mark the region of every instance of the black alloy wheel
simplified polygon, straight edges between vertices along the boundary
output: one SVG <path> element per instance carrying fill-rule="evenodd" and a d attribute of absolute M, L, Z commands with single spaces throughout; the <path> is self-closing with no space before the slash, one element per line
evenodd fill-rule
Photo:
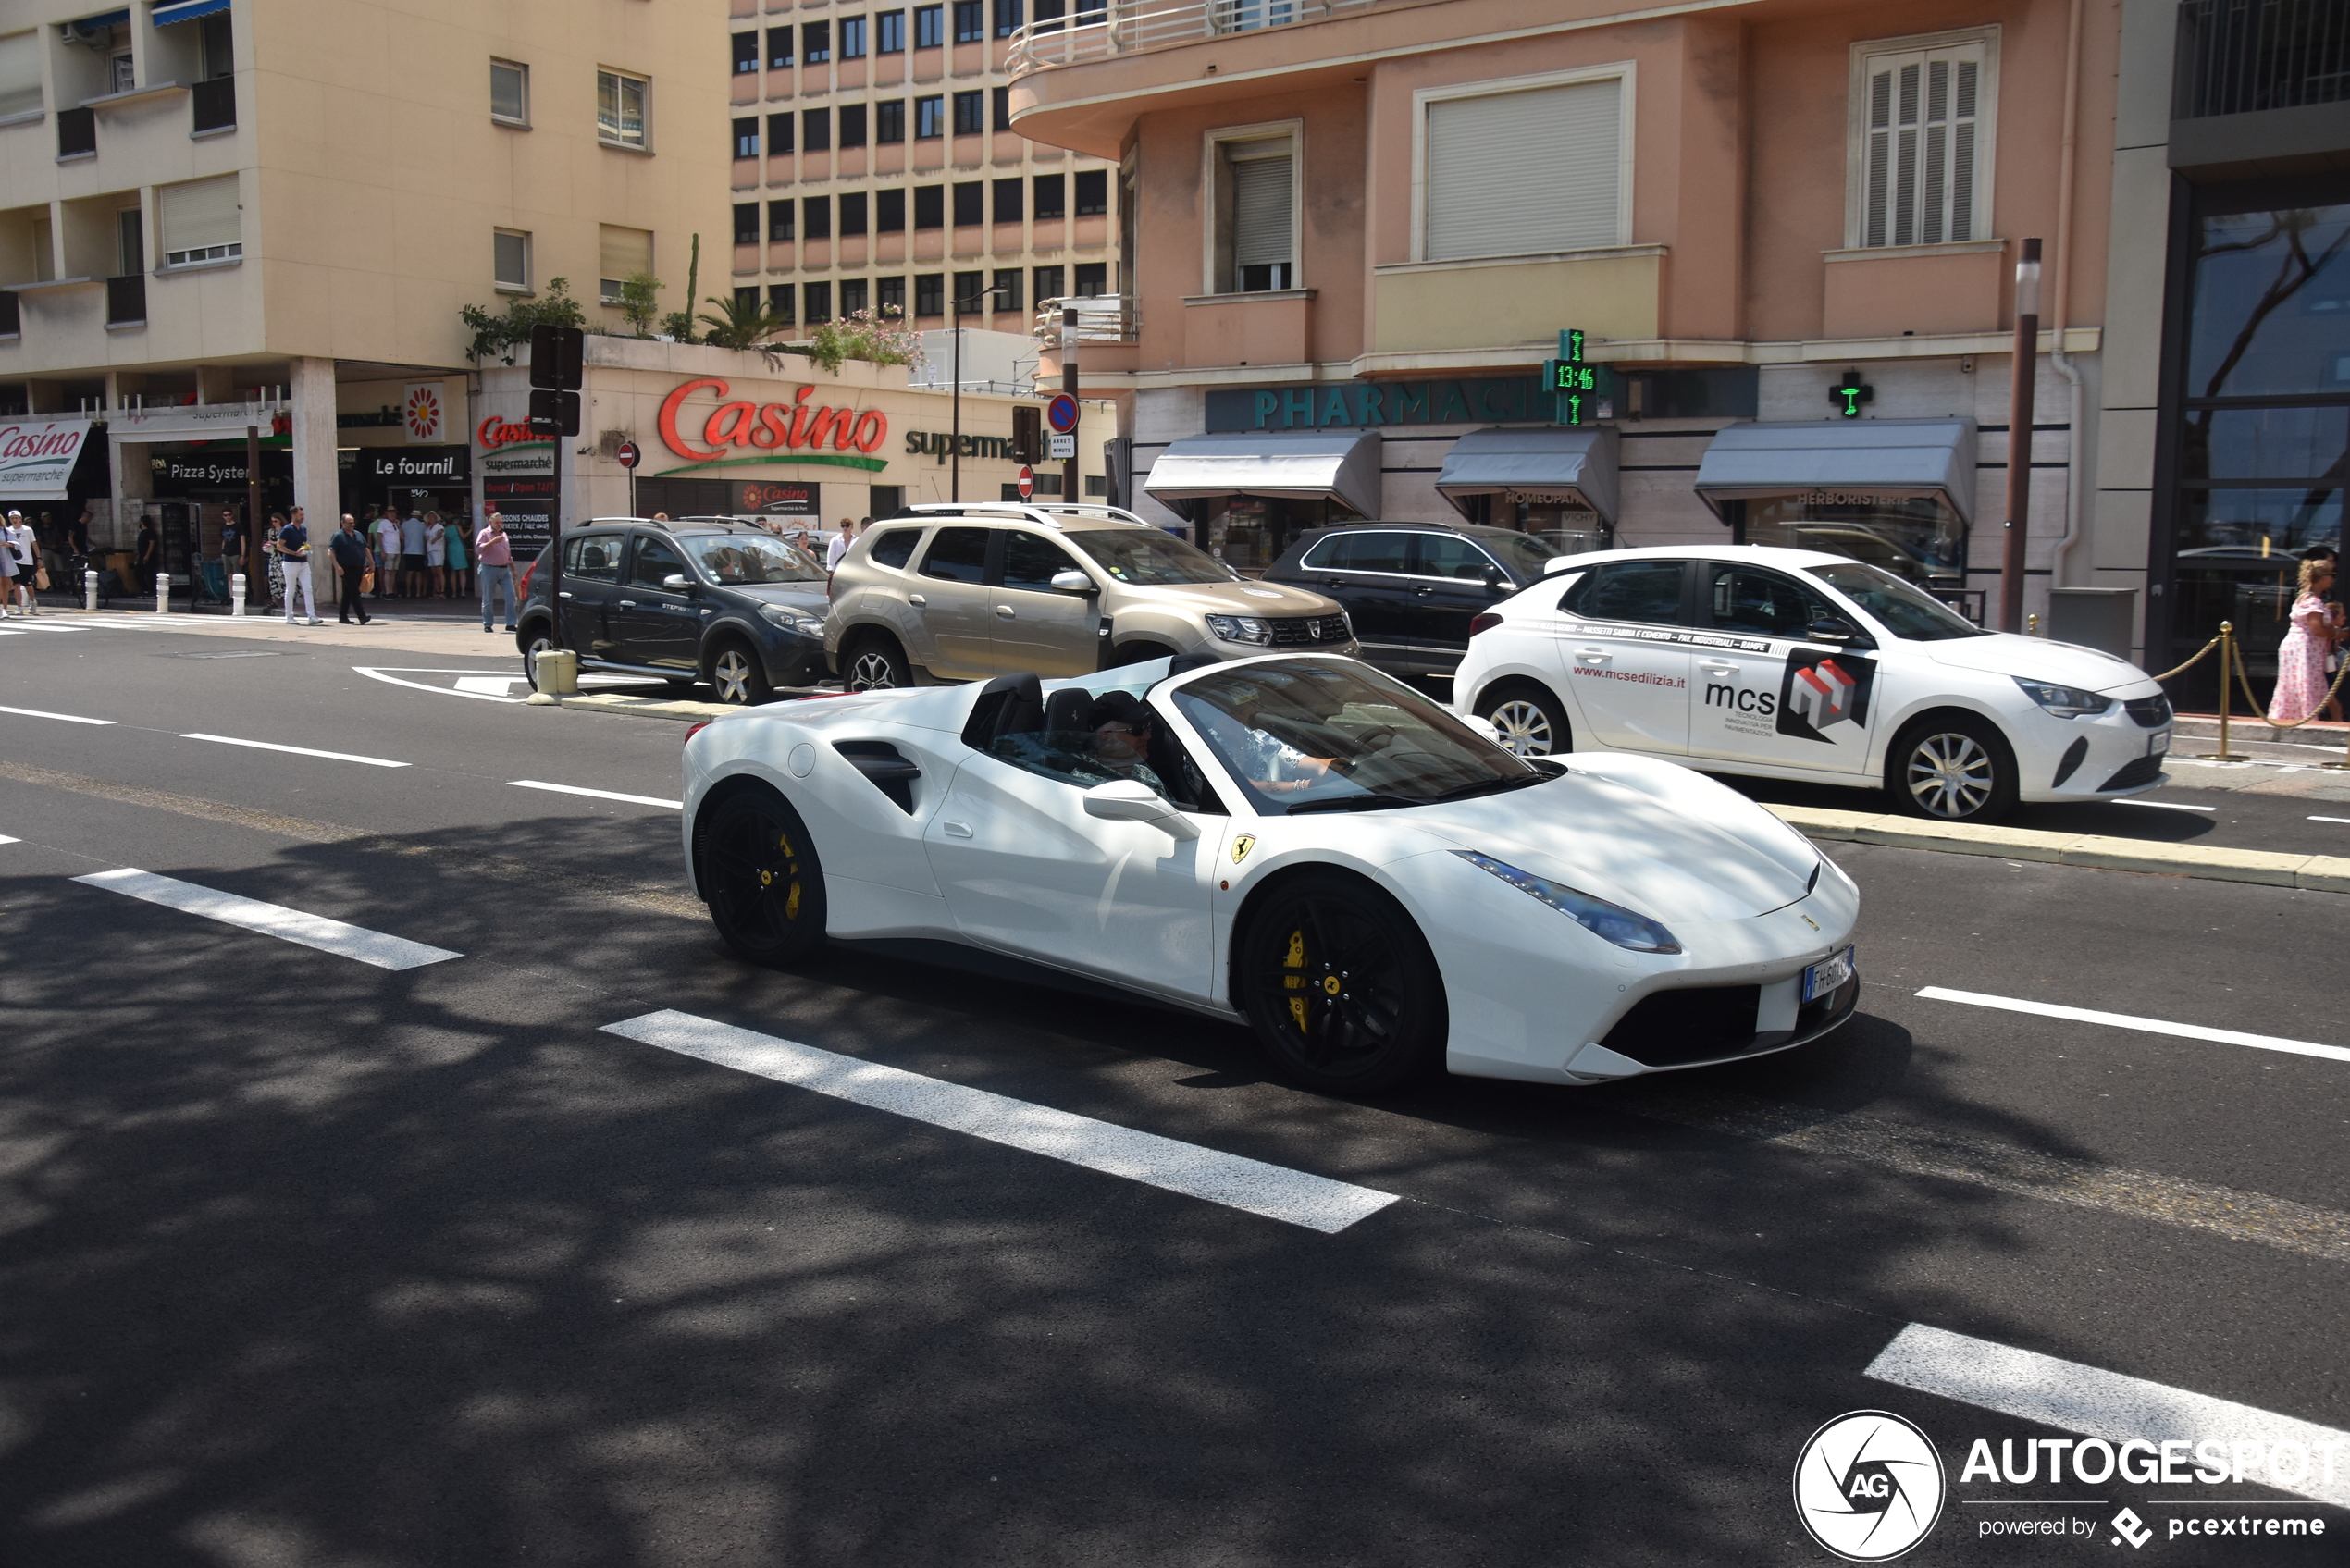
<path fill-rule="evenodd" d="M 767 701 L 773 695 L 763 664 L 756 650 L 738 641 L 728 641 L 719 648 L 711 662 L 711 681 L 719 702 L 731 705 L 756 705 Z"/>
<path fill-rule="evenodd" d="M 846 689 L 851 692 L 908 687 L 914 685 L 909 665 L 895 641 L 885 636 L 868 634 L 852 644 L 842 671 Z"/>
<path fill-rule="evenodd" d="M 1479 695 L 1474 712 L 1493 723 L 1503 747 L 1521 757 L 1543 757 L 1566 754 L 1573 749 L 1569 721 L 1558 698 L 1543 686 L 1522 681 L 1499 683 Z"/>
<path fill-rule="evenodd" d="M 705 813 L 697 832 L 701 889 L 719 933 L 732 950 L 751 963 L 779 968 L 815 953 L 825 938 L 826 902 L 821 864 L 801 819 L 786 800 L 767 787 L 741 788 Z"/>
<path fill-rule="evenodd" d="M 1991 822 L 2004 817 L 2015 805 L 2018 794 L 2017 769 L 2011 750 L 1994 724 L 1966 714 L 1930 715 L 1904 729 L 1888 754 L 1886 785 L 1901 812 L 1933 820 L 1959 822 Z"/>
<path fill-rule="evenodd" d="M 536 657 L 541 651 L 550 649 L 555 646 L 547 626 L 542 623 L 530 623 L 518 634 L 517 640 L 526 667 L 526 678 L 532 690 L 537 691 Z"/>
<path fill-rule="evenodd" d="M 1307 1088 L 1333 1095 L 1369 1095 L 1394 1088 L 1441 1066 L 1448 1028 L 1445 993 L 1435 960 L 1414 920 L 1391 897 L 1361 879 L 1338 872 L 1313 872 L 1282 885 L 1254 913 L 1236 955 L 1238 997 L 1260 1043 L 1284 1074 Z"/>

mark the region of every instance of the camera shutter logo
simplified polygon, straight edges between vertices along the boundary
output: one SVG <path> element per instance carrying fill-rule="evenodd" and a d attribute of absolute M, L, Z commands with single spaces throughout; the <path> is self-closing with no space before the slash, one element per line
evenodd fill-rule
<path fill-rule="evenodd" d="M 1792 1490 L 1799 1518 L 1813 1539 L 1833 1554 L 1851 1562 L 1879 1562 L 1901 1556 L 1930 1534 L 1945 1504 L 1947 1481 L 1938 1451 L 1919 1427 L 1897 1415 L 1876 1410 L 1845 1414 L 1819 1428 L 1804 1445 L 1796 1465 Z"/>

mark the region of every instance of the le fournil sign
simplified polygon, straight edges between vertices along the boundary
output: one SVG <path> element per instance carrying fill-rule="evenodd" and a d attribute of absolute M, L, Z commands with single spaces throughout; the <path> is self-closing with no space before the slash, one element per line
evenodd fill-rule
<path fill-rule="evenodd" d="M 1206 392 L 1205 427 L 1207 432 L 1229 432 L 1536 421 L 1550 422 L 1553 412 L 1552 395 L 1537 376 L 1403 382 L 1347 382 L 1216 389 Z"/>

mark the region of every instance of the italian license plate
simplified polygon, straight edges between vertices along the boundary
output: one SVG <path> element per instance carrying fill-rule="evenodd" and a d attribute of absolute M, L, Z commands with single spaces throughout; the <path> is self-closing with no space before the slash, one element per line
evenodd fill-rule
<path fill-rule="evenodd" d="M 1803 974 L 1802 999 L 1806 1004 L 1836 991 L 1849 982 L 1854 974 L 1855 949 L 1848 947 L 1840 953 L 1808 968 Z"/>
<path fill-rule="evenodd" d="M 2171 738 L 2171 732 L 2165 731 L 2149 737 L 2147 756 L 2161 756 L 2166 754 Z"/>

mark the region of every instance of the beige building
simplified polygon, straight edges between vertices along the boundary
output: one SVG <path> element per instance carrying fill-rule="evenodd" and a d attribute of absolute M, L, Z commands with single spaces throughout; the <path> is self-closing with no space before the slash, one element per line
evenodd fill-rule
<path fill-rule="evenodd" d="M 855 0 L 732 0 L 733 282 L 738 292 L 758 291 L 799 329 L 858 311 L 896 306 L 924 329 L 948 324 L 951 300 L 986 294 L 964 311 L 966 326 L 1024 333 L 1041 300 L 1117 290 L 1116 171 L 1109 161 L 1032 142 L 1011 129 L 1007 54 L 1029 6 L 1059 14 L 1061 0 L 947 0 L 872 7 Z"/>
<path fill-rule="evenodd" d="M 59 505 L 93 504 L 99 541 L 126 540 L 140 512 L 162 521 L 176 576 L 216 545 L 219 503 L 246 500 L 246 431 L 257 431 L 266 506 L 303 503 L 314 521 L 372 500 L 462 504 L 470 483 L 471 368 L 461 309 L 544 297 L 558 278 L 585 303 L 589 327 L 619 330 L 618 281 L 639 268 L 684 282 L 690 236 L 724 214 L 724 106 L 711 63 L 724 47 L 724 14 L 690 0 L 0 0 L 0 415 L 93 421 Z"/>

